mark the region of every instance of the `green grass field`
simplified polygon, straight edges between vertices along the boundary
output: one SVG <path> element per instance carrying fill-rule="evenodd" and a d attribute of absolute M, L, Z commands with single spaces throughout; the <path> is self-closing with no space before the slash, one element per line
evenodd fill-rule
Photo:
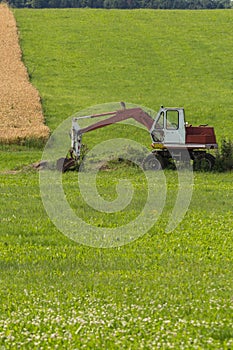
<path fill-rule="evenodd" d="M 231 136 L 233 107 L 232 100 L 232 49 L 233 45 L 232 24 L 233 11 L 134 11 L 70 10 L 47 10 L 43 11 L 25 10 L 16 10 L 15 14 L 18 22 L 25 61 L 33 82 L 41 94 L 48 125 L 53 129 L 63 120 L 81 109 L 98 104 L 121 101 L 136 103 L 158 111 L 160 105 L 169 106 L 183 106 L 186 110 L 186 117 L 190 123 L 208 123 L 214 125 L 218 136 Z"/>
<path fill-rule="evenodd" d="M 192 200 L 185 218 L 172 233 L 164 233 L 178 190 L 176 171 L 165 170 L 167 185 L 166 205 L 157 223 L 144 236 L 130 244 L 118 248 L 98 249 L 75 243 L 58 231 L 47 215 L 40 197 L 39 174 L 27 166 L 41 158 L 42 148 L 24 146 L 1 146 L 0 155 L 0 221 L 0 348 L 5 349 L 225 349 L 233 349 L 233 331 L 232 322 L 233 306 L 232 295 L 233 277 L 232 210 L 233 196 L 232 173 L 195 173 Z M 52 131 L 66 118 L 80 110 L 96 104 L 124 100 L 157 110 L 162 105 L 185 106 L 188 122 L 214 124 L 219 139 L 224 136 L 230 137 L 233 129 L 232 112 L 232 38 L 231 27 L 233 11 L 107 11 L 86 10 L 14 10 L 19 28 L 24 58 L 34 85 L 38 88 L 42 97 L 47 123 Z M 134 199 L 127 212 L 126 220 L 132 220 L 141 209 L 146 197 L 147 189 L 141 169 L 120 164 L 98 174 L 98 187 L 103 198 L 113 200 L 116 196 L 116 184 L 120 177 L 129 179 L 135 188 Z M 77 173 L 63 174 L 64 190 L 72 208 L 86 220 L 97 226 L 123 224 L 124 215 L 98 213 L 81 201 L 77 182 Z M 85 138 L 85 142 L 91 146 L 106 138 L 127 137 L 127 129 L 119 127 L 103 129 Z M 150 145 L 149 135 L 144 141 L 144 133 L 135 132 L 135 140 Z"/>

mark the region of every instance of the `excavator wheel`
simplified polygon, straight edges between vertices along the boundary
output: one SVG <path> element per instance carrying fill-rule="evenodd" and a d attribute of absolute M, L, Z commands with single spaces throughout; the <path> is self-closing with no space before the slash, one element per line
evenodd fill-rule
<path fill-rule="evenodd" d="M 156 171 L 160 170 L 164 168 L 164 161 L 163 159 L 160 155 L 156 155 L 152 153 L 153 154 L 148 155 L 143 161 L 142 165 L 144 170 L 151 170 Z"/>
<path fill-rule="evenodd" d="M 194 170 L 205 171 L 210 171 L 213 169 L 215 162 L 215 157 L 212 155 L 208 153 L 202 153 L 204 154 L 200 154 L 194 159 L 193 166 Z"/>
<path fill-rule="evenodd" d="M 75 160 L 71 158 L 70 159 L 68 158 L 61 158 L 57 160 L 56 167 L 57 170 L 63 172 L 63 173 L 75 166 Z"/>

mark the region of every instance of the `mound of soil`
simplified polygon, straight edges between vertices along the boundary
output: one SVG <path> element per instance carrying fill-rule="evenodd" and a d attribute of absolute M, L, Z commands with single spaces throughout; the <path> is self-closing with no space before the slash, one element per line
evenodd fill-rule
<path fill-rule="evenodd" d="M 48 127 L 44 125 L 44 120 L 40 98 L 38 91 L 32 85 L 29 81 L 28 73 L 22 61 L 22 55 L 20 47 L 16 22 L 12 12 L 5 4 L 0 4 L 0 55 L 1 59 L 0 64 L 0 143 L 15 143 L 27 139 L 47 139 L 49 135 L 49 131 Z"/>

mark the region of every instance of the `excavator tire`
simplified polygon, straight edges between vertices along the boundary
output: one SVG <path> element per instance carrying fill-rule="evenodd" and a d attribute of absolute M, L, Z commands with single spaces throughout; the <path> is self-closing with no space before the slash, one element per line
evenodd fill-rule
<path fill-rule="evenodd" d="M 213 169 L 215 162 L 215 157 L 212 155 L 208 153 L 202 153 L 204 154 L 200 154 L 194 159 L 193 166 L 194 170 L 201 171 L 210 171 Z"/>
<path fill-rule="evenodd" d="M 144 170 L 151 170 L 155 171 L 162 170 L 164 167 L 164 162 L 163 158 L 159 155 L 151 153 L 151 154 L 146 157 L 143 161 L 142 165 Z"/>

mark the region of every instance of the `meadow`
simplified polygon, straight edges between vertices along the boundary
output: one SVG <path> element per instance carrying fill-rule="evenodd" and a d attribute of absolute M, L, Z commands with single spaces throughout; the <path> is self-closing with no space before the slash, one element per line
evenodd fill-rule
<path fill-rule="evenodd" d="M 164 171 L 167 183 L 166 205 L 157 223 L 141 238 L 122 247 L 102 249 L 78 244 L 59 232 L 47 215 L 40 197 L 39 174 L 28 165 L 40 159 L 44 147 L 34 145 L 1 145 L 0 156 L 0 209 L 1 213 L 0 236 L 0 347 L 6 349 L 233 349 L 233 336 L 232 317 L 233 311 L 232 288 L 233 284 L 232 271 L 233 255 L 232 234 L 233 230 L 232 217 L 233 192 L 232 173 L 195 173 L 192 199 L 186 216 L 173 232 L 164 233 L 178 190 L 176 171 Z M 24 58 L 32 81 L 41 94 L 47 124 L 52 131 L 66 118 L 80 110 L 96 104 L 123 100 L 156 109 L 161 105 L 183 105 L 192 123 L 208 123 L 215 126 L 218 139 L 230 135 L 233 128 L 232 113 L 232 34 L 230 30 L 233 11 L 107 11 L 86 10 L 15 10 Z M 141 209 L 146 198 L 147 188 L 143 173 L 140 168 L 122 163 L 101 171 L 98 176 L 98 187 L 102 196 L 110 201 L 116 197 L 116 183 L 121 178 L 129 178 L 135 190 L 134 199 L 127 212 L 127 220 L 133 219 Z M 71 172 L 62 175 L 65 192 L 71 206 L 77 214 L 97 226 L 123 224 L 122 216 L 96 212 L 85 203 L 80 203 L 80 194 L 77 184 L 77 173 Z M 104 139 L 122 136 L 127 137 L 127 129 L 116 126 L 96 131 L 96 135 L 86 135 L 85 141 L 90 147 Z M 150 137 L 139 130 L 134 133 L 133 138 L 149 146 Z"/>
<path fill-rule="evenodd" d="M 78 10 L 71 9 L 67 10 L 14 10 L 19 29 L 24 58 L 33 84 L 39 89 L 48 126 L 53 130 L 67 117 L 85 108 L 102 103 L 123 101 L 142 105 L 157 111 L 161 105 L 168 106 L 185 106 L 187 121 L 194 125 L 198 123 L 208 123 L 215 126 L 218 136 L 232 136 L 231 130 L 233 126 L 232 115 L 232 48 L 233 44 L 232 27 L 232 11 L 121 11 L 113 10 L 107 11 L 82 9 Z"/>

